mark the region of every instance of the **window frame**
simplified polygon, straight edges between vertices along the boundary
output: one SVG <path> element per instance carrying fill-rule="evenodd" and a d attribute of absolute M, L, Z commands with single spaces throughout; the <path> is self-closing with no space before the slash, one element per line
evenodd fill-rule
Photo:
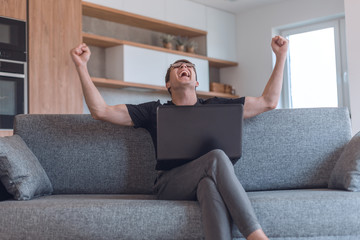
<path fill-rule="evenodd" d="M 350 112 L 349 89 L 347 71 L 346 43 L 345 26 L 345 21 L 344 17 L 338 17 L 338 18 L 330 20 L 286 28 L 281 29 L 278 31 L 281 36 L 288 38 L 289 35 L 297 34 L 329 28 L 334 28 L 335 51 L 336 65 L 337 92 L 338 96 L 338 107 L 348 107 Z M 292 103 L 291 95 L 290 76 L 290 66 L 289 62 L 290 58 L 290 51 L 288 51 L 287 59 L 285 65 L 283 86 L 281 96 L 281 108 L 293 108 Z"/>

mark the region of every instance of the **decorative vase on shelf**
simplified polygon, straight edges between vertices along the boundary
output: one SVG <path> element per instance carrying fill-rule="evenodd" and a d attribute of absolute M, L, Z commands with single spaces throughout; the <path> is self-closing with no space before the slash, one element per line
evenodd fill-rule
<path fill-rule="evenodd" d="M 172 49 L 172 42 L 174 38 L 174 36 L 172 35 L 164 34 L 160 36 L 160 38 L 163 44 L 163 47 L 168 49 Z"/>
<path fill-rule="evenodd" d="M 185 50 L 185 46 L 183 45 L 177 45 L 176 48 L 178 51 L 184 51 Z"/>
<path fill-rule="evenodd" d="M 181 37 L 182 36 L 178 36 L 175 38 L 176 44 L 176 49 L 179 51 L 185 51 L 185 45 L 187 41 L 187 38 Z"/>
<path fill-rule="evenodd" d="M 170 42 L 165 43 L 164 41 L 163 46 L 163 47 L 168 49 L 172 49 L 172 43 Z"/>
<path fill-rule="evenodd" d="M 195 48 L 193 47 L 187 47 L 187 52 L 191 53 L 195 53 Z"/>
<path fill-rule="evenodd" d="M 186 45 L 187 49 L 187 52 L 191 53 L 195 53 L 196 48 L 198 47 L 198 43 L 194 41 L 189 41 L 189 43 L 188 41 Z"/>

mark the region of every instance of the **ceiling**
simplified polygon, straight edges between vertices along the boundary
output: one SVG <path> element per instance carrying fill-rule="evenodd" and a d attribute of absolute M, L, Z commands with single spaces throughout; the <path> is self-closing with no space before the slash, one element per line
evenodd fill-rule
<path fill-rule="evenodd" d="M 198 3 L 208 6 L 223 10 L 234 13 L 238 13 L 243 12 L 250 9 L 282 1 L 285 1 L 283 0 L 190 0 Z"/>

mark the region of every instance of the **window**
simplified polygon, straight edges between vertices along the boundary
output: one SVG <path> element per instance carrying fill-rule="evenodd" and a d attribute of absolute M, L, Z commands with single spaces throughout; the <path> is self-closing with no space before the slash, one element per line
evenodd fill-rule
<path fill-rule="evenodd" d="M 284 78 L 281 101 L 284 108 L 300 108 L 323 107 L 349 107 L 349 99 L 346 70 L 345 42 L 344 23 L 344 19 L 340 19 L 332 21 L 283 30 L 279 33 L 290 40 L 290 42 Z"/>

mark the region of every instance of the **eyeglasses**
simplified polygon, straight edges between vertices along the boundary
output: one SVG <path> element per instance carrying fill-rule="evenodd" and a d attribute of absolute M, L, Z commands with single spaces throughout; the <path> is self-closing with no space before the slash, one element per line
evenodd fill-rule
<path fill-rule="evenodd" d="M 171 64 L 170 67 L 173 68 L 179 68 L 183 65 L 184 65 L 188 68 L 194 68 L 195 66 L 195 64 L 182 62 L 176 62 L 178 63 Z"/>

